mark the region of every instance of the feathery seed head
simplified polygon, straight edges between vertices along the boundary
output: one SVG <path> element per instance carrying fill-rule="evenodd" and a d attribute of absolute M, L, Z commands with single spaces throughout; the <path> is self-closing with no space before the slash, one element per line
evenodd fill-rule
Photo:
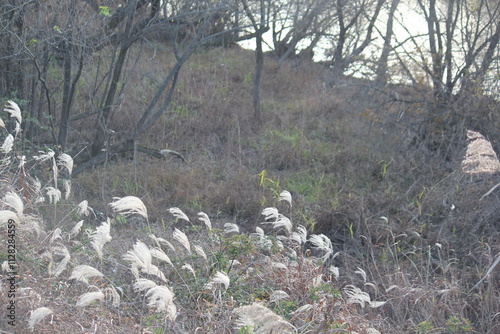
<path fill-rule="evenodd" d="M 291 324 L 269 309 L 262 305 L 255 303 L 251 305 L 242 306 L 237 308 L 232 312 L 236 315 L 235 324 L 236 330 L 245 327 L 252 327 L 254 332 L 256 334 L 277 333 L 286 334 L 296 333 L 295 329 Z"/>
<path fill-rule="evenodd" d="M 21 111 L 17 103 L 14 102 L 9 100 L 7 103 L 6 108 L 5 106 L 4 111 L 8 112 L 12 118 L 15 118 L 20 125 L 22 122 L 22 118 Z"/>
<path fill-rule="evenodd" d="M 191 249 L 190 245 L 189 240 L 185 233 L 180 230 L 176 228 L 175 227 L 173 234 L 173 239 L 177 241 L 190 253 L 191 253 Z"/>
<path fill-rule="evenodd" d="M 279 196 L 278 201 L 286 201 L 292 208 L 292 197 L 290 193 L 286 190 L 285 190 L 281 192 Z"/>
<path fill-rule="evenodd" d="M 57 164 L 64 168 L 66 168 L 69 174 L 70 175 L 71 175 L 74 163 L 73 158 L 69 155 L 65 153 L 64 153 L 60 155 L 59 155 L 58 159 Z"/>
<path fill-rule="evenodd" d="M 150 237 L 153 241 L 158 247 L 161 247 L 161 244 L 168 246 L 171 250 L 175 252 L 176 250 L 172 244 L 168 241 L 162 238 L 156 237 L 155 235 L 151 234 Z"/>
<path fill-rule="evenodd" d="M 182 219 L 188 222 L 190 222 L 190 221 L 186 214 L 180 209 L 176 207 L 173 207 L 167 210 L 175 217 L 179 219 Z"/>
<path fill-rule="evenodd" d="M 104 293 L 107 298 L 112 300 L 112 306 L 115 307 L 119 307 L 121 298 L 116 289 L 112 286 L 108 287 L 104 290 Z M 109 298 L 108 296 L 109 294 Z"/>
<path fill-rule="evenodd" d="M 365 303 L 370 303 L 371 299 L 368 293 L 364 292 L 360 289 L 352 285 L 347 285 L 344 290 L 344 291 L 348 297 L 347 302 L 350 303 L 355 303 L 359 304 L 363 309 L 365 305 Z"/>
<path fill-rule="evenodd" d="M 63 180 L 64 198 L 66 200 L 68 200 L 71 193 L 71 180 L 67 179 L 65 179 Z"/>
<path fill-rule="evenodd" d="M 127 254 L 123 255 L 124 260 L 129 261 L 133 264 L 142 268 L 148 271 L 151 265 L 152 256 L 149 248 L 142 242 L 138 240 L 134 245 L 132 250 L 127 251 Z"/>
<path fill-rule="evenodd" d="M 361 275 L 365 283 L 366 283 L 367 276 L 366 272 L 362 269 L 358 267 L 357 266 L 357 270 L 354 273 Z"/>
<path fill-rule="evenodd" d="M 1 150 L 6 154 L 10 152 L 12 150 L 14 141 L 14 137 L 10 134 L 8 134 L 3 143 L 1 147 Z"/>
<path fill-rule="evenodd" d="M 279 213 L 277 208 L 273 207 L 269 207 L 264 209 L 262 209 L 264 210 L 260 213 L 265 216 L 265 220 L 276 219 L 278 218 Z"/>
<path fill-rule="evenodd" d="M 85 307 L 89 305 L 93 302 L 97 300 L 103 301 L 104 300 L 104 296 L 103 292 L 99 290 L 99 291 L 94 292 L 90 292 L 83 294 L 80 296 L 76 305 L 78 307 Z"/>
<path fill-rule="evenodd" d="M 196 277 L 196 275 L 195 271 L 191 265 L 186 263 L 180 268 L 183 270 L 189 271 L 193 276 L 194 277 Z"/>
<path fill-rule="evenodd" d="M 53 150 L 49 149 L 48 152 L 39 151 L 40 155 L 36 156 L 33 156 L 34 159 L 41 162 L 51 159 L 55 156 L 55 152 Z"/>
<path fill-rule="evenodd" d="M 289 299 L 290 298 L 289 294 L 282 290 L 276 290 L 272 292 L 270 296 L 270 302 L 275 303 L 285 299 Z"/>
<path fill-rule="evenodd" d="M 207 227 L 210 231 L 212 229 L 212 225 L 210 219 L 207 214 L 203 212 L 199 212 L 198 215 L 198 219 L 202 221 Z"/>
<path fill-rule="evenodd" d="M 103 252 L 102 254 L 102 249 L 105 243 L 106 243 L 113 239 L 110 235 L 110 222 L 108 218 L 107 222 L 103 222 L 100 226 L 95 229 L 97 230 L 93 232 L 90 237 L 92 245 L 101 260 L 102 260 Z"/>
<path fill-rule="evenodd" d="M 148 306 L 156 309 L 157 312 L 165 312 L 168 310 L 169 306 L 173 301 L 174 295 L 172 291 L 168 287 L 164 286 L 157 286 L 148 290 L 145 297 L 149 297 L 149 301 Z"/>
<path fill-rule="evenodd" d="M 233 233 L 239 233 L 239 228 L 237 224 L 231 223 L 225 223 L 224 226 L 224 233 L 228 234 Z"/>
<path fill-rule="evenodd" d="M 3 201 L 6 205 L 14 209 L 19 216 L 22 216 L 23 214 L 24 209 L 24 205 L 21 199 L 17 193 L 10 191 L 4 196 Z"/>
<path fill-rule="evenodd" d="M 155 248 L 150 248 L 150 252 L 152 256 L 158 259 L 166 262 L 171 265 L 173 265 L 173 264 L 168 256 L 162 249 L 158 247 L 153 247 Z"/>
<path fill-rule="evenodd" d="M 61 198 L 61 191 L 58 189 L 49 186 L 45 188 L 46 194 L 48 196 L 49 200 L 49 202 L 55 204 L 59 202 Z"/>
<path fill-rule="evenodd" d="M 133 289 L 138 292 L 139 291 L 141 291 L 148 290 L 157 286 L 157 284 L 153 281 L 148 279 L 142 278 L 138 278 L 140 279 L 137 279 L 133 286 Z"/>
<path fill-rule="evenodd" d="M 52 314 L 53 312 L 52 310 L 46 307 L 41 307 L 34 310 L 32 311 L 28 322 L 28 326 L 30 329 L 34 329 L 34 326 L 42 320 L 48 315 Z"/>
<path fill-rule="evenodd" d="M 86 265 L 79 265 L 73 269 L 73 271 L 71 275 L 68 279 L 69 280 L 75 279 L 78 281 L 84 282 L 85 284 L 89 284 L 88 279 L 88 278 L 97 277 L 102 277 L 104 276 L 101 272 L 94 268 L 90 266 Z"/>
<path fill-rule="evenodd" d="M 88 201 L 86 200 L 84 200 L 78 204 L 77 209 L 77 213 L 79 216 L 84 215 L 84 216 L 88 216 L 90 212 L 90 210 L 92 210 L 88 205 Z"/>
<path fill-rule="evenodd" d="M 211 289 L 215 286 L 213 285 L 224 285 L 226 290 L 228 289 L 230 282 L 230 280 L 228 276 L 224 273 L 220 271 L 218 271 L 214 276 L 205 286 L 206 288 Z"/>
<path fill-rule="evenodd" d="M 195 252 L 200 256 L 206 261 L 207 261 L 207 256 L 204 251 L 202 247 L 198 245 L 195 245 L 194 248 Z"/>
<path fill-rule="evenodd" d="M 114 202 L 109 204 L 113 212 L 125 215 L 139 214 L 146 219 L 148 219 L 147 210 L 143 202 L 138 198 L 134 196 L 126 196 L 122 198 L 116 197 L 113 198 Z"/>

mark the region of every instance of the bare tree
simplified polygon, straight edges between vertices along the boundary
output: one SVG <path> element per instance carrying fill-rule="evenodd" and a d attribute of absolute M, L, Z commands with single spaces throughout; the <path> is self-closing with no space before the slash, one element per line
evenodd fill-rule
<path fill-rule="evenodd" d="M 269 3 L 264 0 L 260 0 L 253 4 L 246 0 L 241 0 L 247 17 L 250 21 L 255 33 L 256 45 L 255 55 L 256 59 L 253 81 L 252 98 L 255 118 L 257 122 L 261 121 L 260 90 L 260 83 L 264 64 L 263 43 L 263 35 L 269 28 Z M 256 18 L 256 14 L 259 13 Z"/>
<path fill-rule="evenodd" d="M 387 21 L 386 26 L 386 31 L 384 37 L 384 42 L 381 54 L 377 63 L 376 76 L 376 84 L 380 86 L 386 85 L 388 78 L 388 63 L 389 55 L 392 50 L 392 39 L 394 32 L 393 28 L 394 20 L 394 16 L 397 8 L 401 0 L 392 0 L 389 9 Z"/>
<path fill-rule="evenodd" d="M 360 0 L 354 1 L 336 0 L 336 19 L 337 25 L 332 39 L 335 45 L 333 51 L 332 61 L 330 63 L 331 68 L 327 82 L 330 85 L 343 75 L 345 71 L 361 54 L 373 40 L 372 35 L 375 24 L 382 7 L 386 0 Z"/>
<path fill-rule="evenodd" d="M 322 0 L 313 1 L 295 0 L 283 1 L 272 2 L 271 6 L 272 38 L 274 52 L 281 62 L 282 61 L 300 54 L 312 60 L 314 50 L 320 41 L 334 23 L 335 17 L 333 13 L 334 6 L 332 1 Z"/>

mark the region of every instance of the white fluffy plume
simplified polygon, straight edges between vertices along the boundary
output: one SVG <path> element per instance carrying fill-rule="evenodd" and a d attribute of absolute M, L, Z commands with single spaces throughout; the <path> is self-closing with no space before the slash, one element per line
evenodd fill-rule
<path fill-rule="evenodd" d="M 24 205 L 21 199 L 17 193 L 11 191 L 11 192 L 6 193 L 6 194 L 3 199 L 3 203 L 8 206 L 15 210 L 15 211 L 20 217 L 23 215 L 24 209 Z"/>
<path fill-rule="evenodd" d="M 176 218 L 185 220 L 186 221 L 190 222 L 190 221 L 186 214 L 180 209 L 176 207 L 171 207 L 173 208 L 168 209 L 169 212 L 176 217 Z"/>
<path fill-rule="evenodd" d="M 35 325 L 41 321 L 48 315 L 52 314 L 53 312 L 52 310 L 46 307 L 41 307 L 34 310 L 32 311 L 28 323 L 28 327 L 33 330 Z"/>
<path fill-rule="evenodd" d="M 17 103 L 14 102 L 9 100 L 7 103 L 6 108 L 5 106 L 4 111 L 8 112 L 12 118 L 15 118 L 20 125 L 22 122 L 22 118 L 21 111 Z"/>
<path fill-rule="evenodd" d="M 6 154 L 10 152 L 12 150 L 14 141 L 14 137 L 10 134 L 8 134 L 3 143 L 1 147 L 1 150 Z"/>
<path fill-rule="evenodd" d="M 291 208 L 292 204 L 292 197 L 289 191 L 285 190 L 283 190 L 280 194 L 278 200 L 279 201 L 283 201 L 287 202 L 290 206 Z"/>
<path fill-rule="evenodd" d="M 283 334 L 287 334 L 296 333 L 295 328 L 288 322 L 269 309 L 257 303 L 253 303 L 252 305 L 248 305 L 236 308 L 233 312 L 236 316 L 235 323 L 236 330 L 245 327 L 253 328 L 253 333 L 258 334 L 276 333 Z"/>
<path fill-rule="evenodd" d="M 191 253 L 191 249 L 190 245 L 189 240 L 185 233 L 176 228 L 175 227 L 173 234 L 173 238 L 179 242 L 189 253 Z"/>
<path fill-rule="evenodd" d="M 80 296 L 76 305 L 78 307 L 85 307 L 89 305 L 93 302 L 97 300 L 103 301 L 104 300 L 104 296 L 103 292 L 99 290 L 99 291 L 94 292 L 90 292 L 83 294 Z"/>
<path fill-rule="evenodd" d="M 110 223 L 109 218 L 107 222 L 103 222 L 92 234 L 90 238 L 91 239 L 91 243 L 96 252 L 101 260 L 102 260 L 103 252 L 102 254 L 102 249 L 105 243 L 109 242 L 112 238 L 110 235 Z"/>
<path fill-rule="evenodd" d="M 203 212 L 199 212 L 198 215 L 198 220 L 201 220 L 207 227 L 210 231 L 212 228 L 212 226 L 211 221 L 207 214 Z"/>
<path fill-rule="evenodd" d="M 214 276 L 205 286 L 206 288 L 211 289 L 215 287 L 215 285 L 224 285 L 225 289 L 227 290 L 229 286 L 230 282 L 230 280 L 228 276 L 224 273 L 220 271 L 218 271 Z"/>
<path fill-rule="evenodd" d="M 94 277 L 102 277 L 104 276 L 101 272 L 94 268 L 90 266 L 86 265 L 79 265 L 73 269 L 73 271 L 71 275 L 68 279 L 68 280 L 75 279 L 78 281 L 85 282 L 83 283 L 89 284 L 88 279 Z"/>
<path fill-rule="evenodd" d="M 113 211 L 113 212 L 125 215 L 139 214 L 146 219 L 148 218 L 147 209 L 143 202 L 138 198 L 134 196 L 127 196 L 122 198 L 116 197 L 113 198 L 114 202 L 110 203 L 109 205 Z"/>
<path fill-rule="evenodd" d="M 71 174 L 73 169 L 74 161 L 73 163 L 73 158 L 69 155 L 65 153 L 59 155 L 57 160 L 57 164 L 61 166 L 62 168 L 66 168 L 70 176 Z"/>

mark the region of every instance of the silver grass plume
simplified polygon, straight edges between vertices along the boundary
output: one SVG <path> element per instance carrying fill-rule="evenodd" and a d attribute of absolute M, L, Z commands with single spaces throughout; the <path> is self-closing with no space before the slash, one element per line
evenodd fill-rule
<path fill-rule="evenodd" d="M 113 212 L 126 215 L 138 214 L 148 220 L 147 209 L 142 201 L 138 198 L 134 196 L 126 196 L 122 198 L 116 197 L 113 198 L 114 202 L 109 204 Z"/>
<path fill-rule="evenodd" d="M 103 292 L 99 290 L 100 291 L 84 293 L 80 296 L 76 305 L 78 307 L 85 307 L 89 305 L 93 302 L 97 300 L 103 301 L 105 297 Z"/>
<path fill-rule="evenodd" d="M 102 251 L 103 245 L 113 239 L 110 235 L 110 221 L 108 218 L 107 222 L 104 222 L 98 227 L 96 229 L 91 235 L 90 240 L 91 238 L 91 243 L 97 254 L 100 260 L 102 260 L 103 255 Z"/>
<path fill-rule="evenodd" d="M 9 210 L 0 210 L 0 227 L 2 227 L 8 224 L 11 220 L 15 222 L 16 224 L 20 224 L 20 222 L 19 218 L 17 214 Z"/>
<path fill-rule="evenodd" d="M 237 224 L 231 223 L 225 223 L 224 226 L 224 233 L 229 234 L 234 233 L 238 234 L 239 232 L 239 228 Z"/>
<path fill-rule="evenodd" d="M 86 265 L 79 265 L 73 269 L 71 276 L 67 279 L 70 280 L 74 279 L 81 282 L 82 282 L 86 284 L 89 284 L 88 279 L 94 277 L 103 277 L 104 275 L 98 270 L 90 266 Z"/>
<path fill-rule="evenodd" d="M 226 291 L 228 289 L 230 282 L 230 280 L 228 276 L 224 273 L 220 271 L 219 270 L 205 286 L 205 288 L 211 289 L 215 287 L 215 285 L 224 285 Z"/>
<path fill-rule="evenodd" d="M 377 308 L 382 306 L 387 303 L 386 302 L 380 301 L 371 301 L 371 299 L 368 293 L 364 292 L 360 289 L 352 285 L 347 285 L 344 290 L 348 298 L 347 301 L 349 303 L 353 303 L 358 304 L 363 308 L 365 307 L 365 303 L 366 303 L 372 308 Z"/>
<path fill-rule="evenodd" d="M 8 112 L 10 115 L 10 117 L 15 118 L 18 123 L 21 124 L 22 122 L 22 118 L 21 111 L 17 103 L 14 102 L 9 100 L 7 103 L 6 108 L 5 106 L 4 111 Z"/>
<path fill-rule="evenodd" d="M 80 220 L 71 230 L 69 234 L 71 238 L 72 237 L 77 236 L 80 231 L 84 221 L 82 220 Z"/>
<path fill-rule="evenodd" d="M 171 250 L 175 252 L 176 250 L 174 246 L 168 241 L 160 237 L 156 237 L 155 235 L 151 234 L 149 236 L 153 241 L 156 245 L 157 247 L 161 247 L 162 244 L 168 246 Z"/>
<path fill-rule="evenodd" d="M 55 153 L 53 150 L 49 149 L 47 152 L 39 151 L 40 155 L 36 156 L 33 156 L 33 159 L 38 160 L 36 161 L 42 162 L 46 161 L 50 159 L 53 159 L 55 155 Z"/>
<path fill-rule="evenodd" d="M 83 216 L 88 216 L 92 208 L 88 206 L 88 202 L 87 200 L 83 200 L 83 201 L 79 203 L 76 209 L 77 210 L 77 214 L 80 216 L 85 215 Z"/>
<path fill-rule="evenodd" d="M 283 215 L 278 212 L 277 208 L 273 207 L 269 207 L 262 210 L 261 214 L 265 216 L 266 221 L 261 224 L 268 224 L 272 225 L 274 229 L 278 230 L 282 228 L 286 230 L 289 235 L 292 231 L 293 226 L 291 222 L 287 217 Z M 270 221 L 273 220 L 275 221 Z"/>
<path fill-rule="evenodd" d="M 323 257 L 322 259 L 325 263 L 328 259 L 333 253 L 333 246 L 330 239 L 326 236 L 324 234 L 320 234 L 318 235 L 311 235 L 309 239 L 309 240 L 314 248 L 319 250 L 323 252 Z"/>
<path fill-rule="evenodd" d="M 202 247 L 197 245 L 195 245 L 194 248 L 195 252 L 200 256 L 206 261 L 208 261 L 207 256 L 204 251 Z"/>
<path fill-rule="evenodd" d="M 468 130 L 467 135 L 469 143 L 468 144 L 464 159 L 461 166 L 463 171 L 469 174 L 491 173 L 500 172 L 500 163 L 496 154 L 490 142 L 482 135 L 478 132 Z"/>
<path fill-rule="evenodd" d="M 307 229 L 302 225 L 298 225 L 296 229 L 297 230 L 293 232 L 291 236 L 291 239 L 295 241 L 301 245 L 305 244 L 305 243 L 307 240 Z"/>
<path fill-rule="evenodd" d="M 157 247 L 152 247 L 154 248 L 150 248 L 150 252 L 152 256 L 160 260 L 167 262 L 168 264 L 173 265 L 173 264 L 168 256 L 161 248 Z"/>
<path fill-rule="evenodd" d="M 138 278 L 140 279 L 136 279 L 136 281 L 133 286 L 133 289 L 137 292 L 141 291 L 148 290 L 157 286 L 157 285 L 155 282 L 148 279 L 142 278 Z"/>
<path fill-rule="evenodd" d="M 61 245 L 51 246 L 51 252 L 49 257 L 50 261 L 48 268 L 49 275 L 51 276 L 58 277 L 66 268 L 71 258 L 71 256 L 68 250 L 65 246 Z M 63 258 L 57 263 L 55 269 L 52 269 L 55 263 L 53 261 L 54 256 L 61 257 Z"/>
<path fill-rule="evenodd" d="M 295 329 L 291 324 L 269 309 L 257 303 L 253 303 L 253 304 L 240 307 L 233 310 L 233 314 L 236 314 L 235 327 L 238 330 L 245 327 L 249 327 L 253 329 L 253 334 L 266 334 L 270 333 L 277 334 L 287 334 L 296 333 Z"/>
<path fill-rule="evenodd" d="M 13 209 L 14 209 L 18 216 L 22 218 L 24 210 L 24 205 L 22 200 L 17 193 L 11 191 L 7 193 L 6 193 L 3 199 L 3 203 Z"/>
<path fill-rule="evenodd" d="M 52 244 L 58 241 L 62 241 L 62 230 L 60 228 L 56 228 L 56 229 L 52 231 L 52 235 L 49 241 L 50 244 Z"/>
<path fill-rule="evenodd" d="M 36 324 L 37 324 L 41 321 L 47 316 L 54 313 L 53 312 L 52 310 L 46 307 L 40 307 L 35 310 L 31 311 L 30 319 L 28 321 L 28 327 L 33 330 Z"/>
<path fill-rule="evenodd" d="M 291 194 L 287 190 L 283 190 L 280 194 L 279 196 L 278 201 L 283 201 L 287 202 L 290 206 L 291 208 L 292 206 L 292 198 Z"/>
<path fill-rule="evenodd" d="M 57 159 L 57 164 L 63 168 L 66 168 L 68 172 L 69 175 L 71 175 L 73 168 L 73 164 L 74 166 L 73 158 L 68 154 L 64 153 L 60 155 L 59 155 Z"/>
<path fill-rule="evenodd" d="M 211 221 L 207 214 L 203 212 L 199 212 L 198 215 L 198 220 L 201 220 L 207 227 L 210 231 L 212 228 L 212 226 Z"/>
<path fill-rule="evenodd" d="M 138 277 L 138 272 L 137 268 L 141 268 L 142 272 L 147 274 L 156 276 L 162 280 L 166 282 L 167 280 L 162 271 L 156 266 L 152 264 L 152 256 L 151 251 L 142 241 L 137 241 L 132 250 L 130 250 L 122 257 L 126 260 L 131 262 L 131 269 L 135 277 Z"/>
<path fill-rule="evenodd" d="M 0 127 L 5 128 L 5 123 L 4 122 L 0 117 Z"/>
<path fill-rule="evenodd" d="M 58 189 L 49 186 L 45 188 L 46 195 L 49 199 L 49 203 L 57 204 L 61 199 L 61 191 Z"/>
<path fill-rule="evenodd" d="M 119 307 L 120 301 L 121 301 L 121 297 L 113 286 L 109 286 L 111 287 L 107 287 L 104 291 L 104 295 L 109 298 L 112 302 L 112 306 L 115 307 Z"/>
<path fill-rule="evenodd" d="M 69 199 L 71 192 L 71 180 L 67 179 L 65 179 L 61 182 L 63 182 L 64 195 L 64 199 L 67 200 Z"/>
<path fill-rule="evenodd" d="M 180 268 L 183 270 L 189 271 L 193 276 L 194 277 L 196 277 L 196 275 L 195 271 L 191 265 L 186 263 Z"/>
<path fill-rule="evenodd" d="M 269 207 L 262 210 L 261 214 L 264 215 L 266 220 L 274 219 L 278 218 L 279 213 L 277 208 L 273 207 Z"/>
<path fill-rule="evenodd" d="M 180 209 L 176 207 L 173 207 L 167 210 L 175 217 L 179 219 L 182 219 L 188 222 L 190 222 L 190 221 L 186 214 Z"/>
<path fill-rule="evenodd" d="M 270 296 L 270 302 L 275 303 L 276 303 L 282 300 L 288 299 L 290 298 L 289 294 L 282 290 L 276 290 L 272 292 Z"/>
<path fill-rule="evenodd" d="M 132 250 L 127 251 L 127 253 L 123 257 L 124 260 L 129 261 L 133 264 L 142 268 L 148 271 L 151 266 L 152 256 L 150 251 L 148 247 L 142 242 L 138 240 L 134 245 Z"/>
<path fill-rule="evenodd" d="M 12 150 L 14 142 L 14 137 L 10 134 L 8 134 L 4 140 L 3 145 L 2 143 L 1 150 L 6 154 L 8 153 Z"/>
<path fill-rule="evenodd" d="M 256 229 L 256 234 L 259 236 L 264 237 L 265 235 L 264 230 L 261 228 L 257 226 L 255 229 Z"/>
<path fill-rule="evenodd" d="M 353 273 L 358 274 L 363 278 L 363 279 L 366 284 L 367 276 L 366 272 L 362 269 L 358 267 L 357 266 L 357 270 Z"/>
<path fill-rule="evenodd" d="M 157 312 L 164 312 L 168 311 L 169 305 L 173 303 L 174 294 L 168 287 L 164 286 L 157 286 L 152 288 L 147 291 L 146 295 L 149 299 L 148 306 L 156 309 Z"/>
<path fill-rule="evenodd" d="M 191 254 L 191 249 L 190 245 L 189 240 L 185 233 L 180 230 L 176 228 L 175 227 L 173 234 L 173 239 L 177 241 Z"/>

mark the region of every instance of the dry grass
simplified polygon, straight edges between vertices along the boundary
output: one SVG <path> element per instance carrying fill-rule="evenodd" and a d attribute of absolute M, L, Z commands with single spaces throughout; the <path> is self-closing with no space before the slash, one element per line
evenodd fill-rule
<path fill-rule="evenodd" d="M 237 48 L 204 50 L 193 57 L 183 71 L 173 105 L 150 132 L 139 139 L 142 145 L 179 151 L 188 159 L 189 165 L 175 158 L 157 160 L 144 155 L 110 157 L 106 164 L 72 179 L 72 198 L 55 203 L 35 203 L 40 194 L 28 174 L 38 175 L 44 187 L 55 187 L 53 169 L 70 169 L 67 157 L 63 156 L 59 168 L 51 156 L 45 161 L 27 161 L 25 177 L 21 179 L 17 161 L 2 164 L 1 210 L 19 211 L 5 195 L 12 190 L 22 198 L 24 219 L 15 240 L 19 246 L 19 289 L 24 289 L 17 308 L 19 332 L 29 332 L 30 312 L 45 306 L 53 312 L 31 322 L 39 333 L 54 333 L 88 331 L 174 333 L 233 333 L 238 325 L 241 333 L 259 332 L 256 323 L 237 321 L 236 315 L 255 302 L 263 313 L 276 315 L 286 329 L 302 333 L 367 332 L 402 333 L 495 333 L 500 325 L 499 314 L 498 268 L 489 271 L 499 252 L 499 199 L 496 191 L 481 199 L 498 181 L 497 175 L 467 175 L 459 168 L 465 151 L 465 127 L 443 134 L 436 131 L 424 138 L 416 129 L 425 122 L 424 105 L 389 103 L 386 96 L 352 81 L 352 85 L 327 89 L 322 84 L 324 69 L 313 64 L 296 67 L 267 59 L 262 88 L 263 124 L 253 124 L 250 95 L 253 54 Z M 140 72 L 131 71 L 129 82 L 134 82 L 133 92 L 125 95 L 113 119 L 117 138 L 135 121 L 148 99 L 158 66 L 169 67 L 169 56 L 159 51 L 156 57 L 140 66 Z M 73 144 L 78 152 L 92 125 L 87 120 L 75 125 Z M 83 282 L 71 277 L 82 264 L 94 268 L 102 275 L 87 274 Z M 266 207 L 276 207 L 281 216 L 265 225 L 261 212 Z M 127 196 L 141 198 L 133 207 L 116 205 Z M 294 205 L 279 200 L 284 188 L 290 191 Z M 75 205 L 86 199 L 93 210 L 83 216 L 84 206 Z M 197 217 L 200 211 L 207 212 L 212 228 Z M 302 225 L 318 236 L 305 240 Z M 119 306 L 114 306 L 114 291 L 121 296 Z M 7 253 L 5 242 L 0 247 L 3 262 Z M 85 307 L 79 307 L 89 300 L 81 296 L 97 299 Z M 106 216 L 112 218 L 108 238 Z M 9 300 L 3 287 L 0 300 Z M 489 138 L 496 138 L 499 133 L 487 132 Z M 1 309 L 0 320 L 6 319 L 5 309 Z M 10 149 L 19 150 L 14 140 Z M 28 222 L 39 225 L 37 231 Z"/>

